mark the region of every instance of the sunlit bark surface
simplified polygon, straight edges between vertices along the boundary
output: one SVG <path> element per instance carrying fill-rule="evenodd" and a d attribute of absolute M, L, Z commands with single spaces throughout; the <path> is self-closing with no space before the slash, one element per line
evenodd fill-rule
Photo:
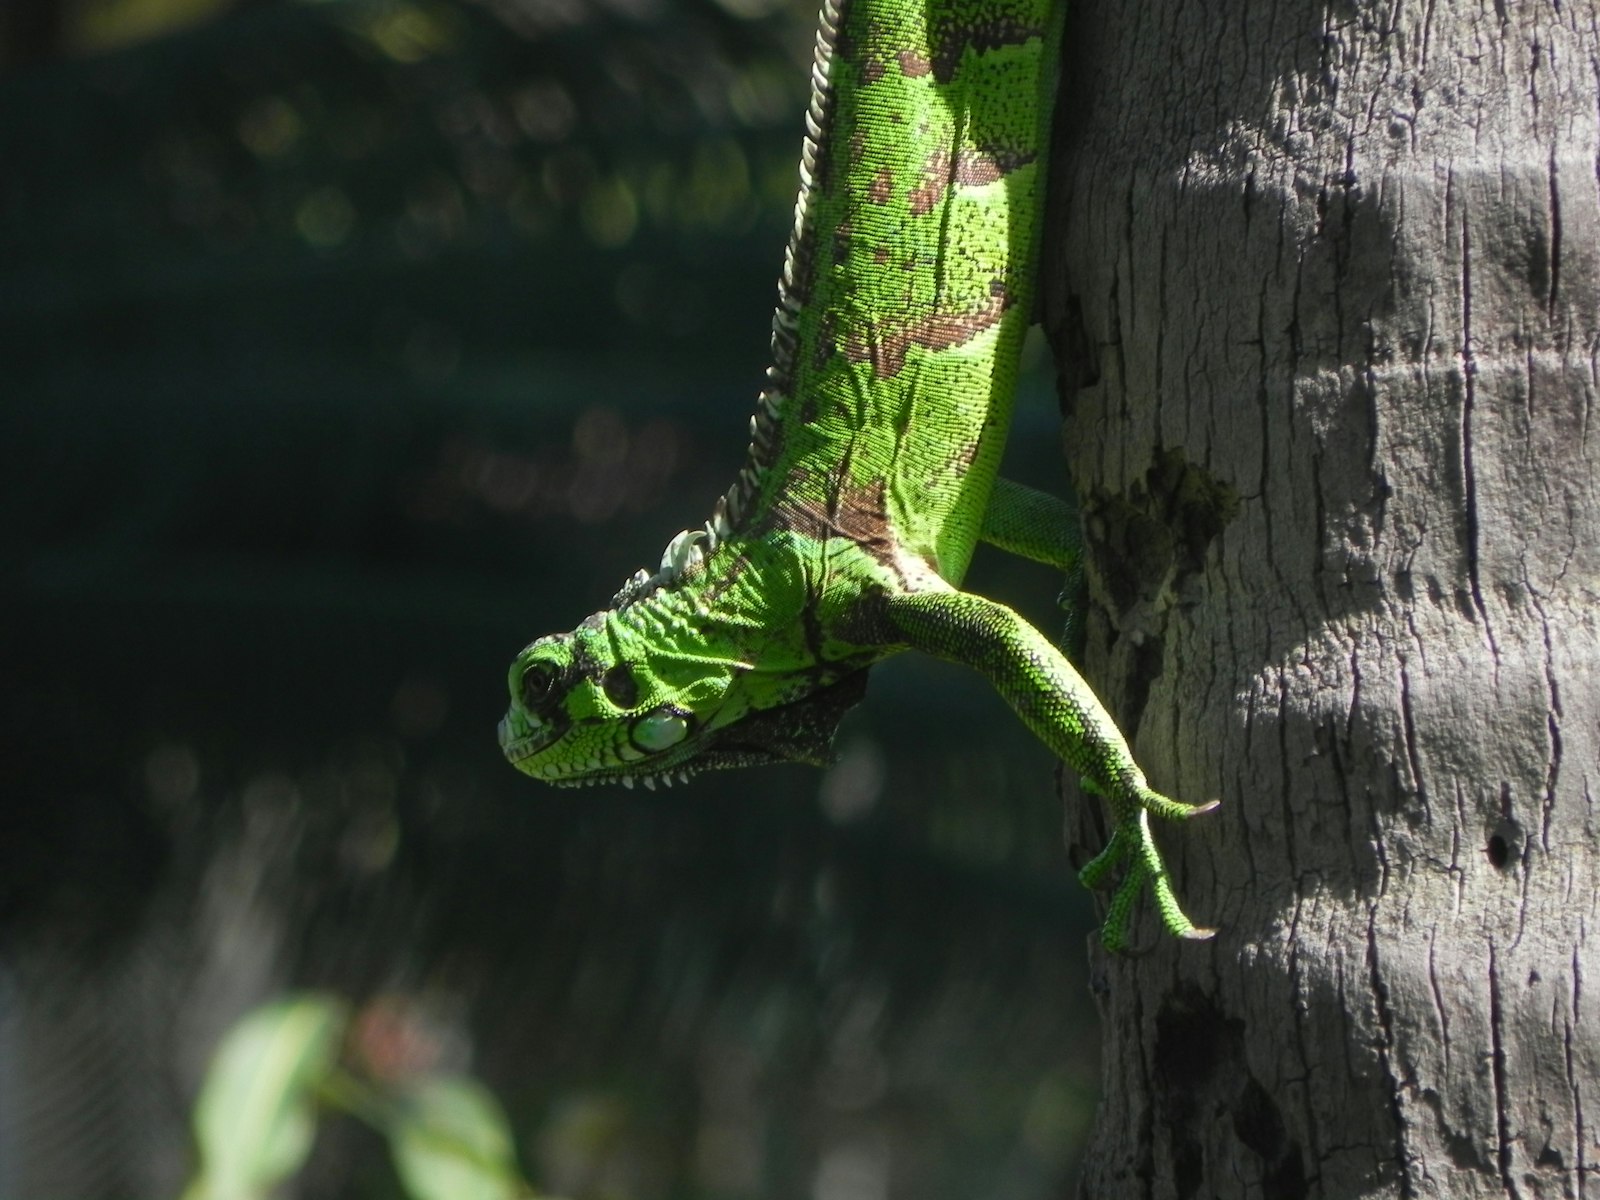
<path fill-rule="evenodd" d="M 1221 796 L 1217 814 L 1159 835 L 1190 912 L 1222 931 L 1212 944 L 1156 944 L 1148 956 L 1099 964 L 1106 1093 L 1082 1188 L 1086 1197 L 1576 1197 L 1596 1193 L 1600 1029 L 1586 985 L 1596 977 L 1596 790 L 1599 785 L 1600 432 L 1593 429 L 1600 269 L 1595 8 L 1591 4 L 1308 4 L 1263 0 L 1217 8 L 1157 0 L 1142 6 L 1084 6 L 1071 24 L 1055 171 L 1046 319 L 1063 362 L 1070 462 L 1083 495 L 1093 571 L 1087 663 L 1157 788 L 1191 802 Z M 1087 818 L 1068 825 L 1085 852 L 1099 836 Z"/>

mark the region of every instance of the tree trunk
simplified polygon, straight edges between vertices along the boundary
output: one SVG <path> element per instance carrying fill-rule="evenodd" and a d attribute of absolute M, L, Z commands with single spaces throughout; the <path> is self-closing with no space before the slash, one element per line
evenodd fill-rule
<path fill-rule="evenodd" d="M 1087 667 L 1156 787 L 1189 802 L 1222 797 L 1216 814 L 1156 832 L 1191 916 L 1221 929 L 1213 943 L 1177 944 L 1143 924 L 1152 952 L 1095 964 L 1104 1028 L 1105 1095 L 1082 1186 L 1086 1198 L 1600 1197 L 1600 1026 L 1597 1015 L 1596 800 L 1600 792 L 1600 430 L 1591 428 L 1600 328 L 1600 198 L 1597 194 L 1598 15 L 1594 3 L 1245 3 L 1219 7 L 1154 0 L 1141 6 L 1083 5 L 1070 15 L 1046 265 L 1047 322 L 1063 365 L 1071 467 L 1083 501 L 1092 570 Z M 1076 850 L 1092 851 L 1101 835 L 1087 816 L 1069 824 Z"/>

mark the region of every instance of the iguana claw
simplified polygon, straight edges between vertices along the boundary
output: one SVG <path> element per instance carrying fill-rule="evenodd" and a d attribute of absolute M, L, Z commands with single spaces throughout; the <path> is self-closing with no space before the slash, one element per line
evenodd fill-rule
<path fill-rule="evenodd" d="M 1150 886 L 1164 929 L 1173 936 L 1190 940 L 1206 940 L 1216 935 L 1215 929 L 1196 926 L 1184 913 L 1174 893 L 1167 872 L 1150 830 L 1148 818 L 1151 811 L 1171 819 L 1188 819 L 1214 810 L 1221 803 L 1217 799 L 1201 805 L 1184 805 L 1147 789 L 1141 789 L 1139 808 L 1120 820 L 1105 848 L 1078 872 L 1084 886 L 1096 890 L 1104 885 L 1115 867 L 1127 861 L 1127 871 L 1113 893 L 1100 934 L 1103 946 L 1114 952 L 1127 952 L 1129 930 L 1136 901 L 1146 885 Z M 1098 793 L 1102 790 L 1085 781 L 1088 790 Z"/>

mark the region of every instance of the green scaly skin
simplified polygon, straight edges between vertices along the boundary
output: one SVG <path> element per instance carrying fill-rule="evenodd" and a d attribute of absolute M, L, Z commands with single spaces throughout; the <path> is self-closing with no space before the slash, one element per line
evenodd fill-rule
<path fill-rule="evenodd" d="M 538 639 L 518 655 L 509 672 L 511 703 L 499 733 L 507 759 L 530 776 L 553 783 L 671 783 L 706 769 L 787 761 L 825 764 L 837 721 L 862 695 L 871 664 L 912 647 L 983 671 L 1029 727 L 1107 803 L 1115 828 L 1107 847 L 1080 874 L 1093 887 L 1124 867 L 1101 933 L 1107 947 L 1124 948 L 1135 901 L 1148 886 L 1167 930 L 1180 937 L 1209 937 L 1182 913 L 1149 830 L 1148 815 L 1185 819 L 1213 807 L 1179 804 L 1150 789 L 1114 722 L 1062 652 L 1008 607 L 959 589 L 979 539 L 1067 570 L 1076 565 L 1075 516 L 1066 503 L 997 478 L 1033 296 L 1060 7 L 1049 0 L 824 0 L 801 169 L 802 183 L 774 323 L 774 364 L 751 426 L 750 459 L 705 526 L 672 539 L 657 573 L 638 572 L 611 604 L 570 633 Z"/>

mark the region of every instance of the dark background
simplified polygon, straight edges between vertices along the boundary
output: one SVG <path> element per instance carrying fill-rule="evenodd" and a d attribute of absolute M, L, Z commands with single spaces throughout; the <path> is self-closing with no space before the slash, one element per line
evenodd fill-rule
<path fill-rule="evenodd" d="M 678 529 L 702 522 L 742 458 L 792 200 L 813 15 L 808 0 L 226 2 L 220 0 L 13 0 L 0 8 L 0 718 L 0 1198 L 175 1197 L 192 1167 L 187 1118 L 215 1040 L 245 1010 L 292 989 L 327 989 L 404 1030 L 425 1064 L 473 1072 L 510 1110 L 523 1167 L 538 1185 L 572 1197 L 1032 1198 L 1066 1195 L 1094 1098 L 1096 1037 L 1083 964 L 1091 913 L 1062 851 L 1053 764 L 976 676 L 907 657 L 878 670 L 828 772 L 789 768 L 711 776 L 669 793 L 545 790 L 503 765 L 493 738 L 515 649 L 596 609 Z M 381 1142 L 349 1121 L 328 1122 L 293 1196 L 396 1197 Z M 1037 360 L 1014 437 L 1015 473 L 1059 490 L 1055 406 Z M 983 551 L 970 583 L 1055 628 L 1056 578 Z"/>

